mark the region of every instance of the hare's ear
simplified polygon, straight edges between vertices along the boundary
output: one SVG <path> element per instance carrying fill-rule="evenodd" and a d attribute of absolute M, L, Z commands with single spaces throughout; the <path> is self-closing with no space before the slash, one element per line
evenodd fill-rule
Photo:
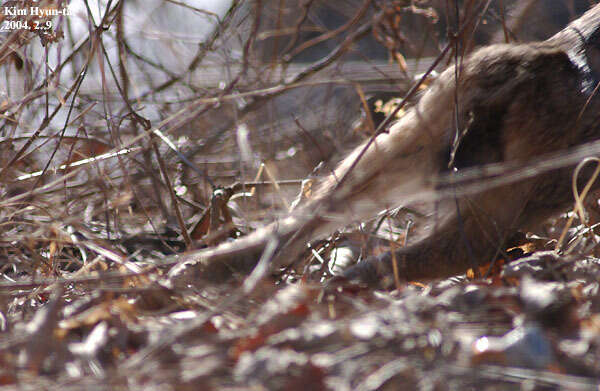
<path fill-rule="evenodd" d="M 589 69 L 592 77 L 597 84 L 600 79 L 600 28 L 597 28 L 595 32 L 590 35 L 586 40 L 584 47 L 584 50 L 587 63 Z"/>

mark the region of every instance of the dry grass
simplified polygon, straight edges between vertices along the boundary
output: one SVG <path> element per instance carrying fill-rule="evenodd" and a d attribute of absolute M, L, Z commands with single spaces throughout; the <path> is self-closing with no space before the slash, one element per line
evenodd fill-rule
<path fill-rule="evenodd" d="M 389 246 L 388 239 L 404 244 L 423 223 L 421 211 L 410 210 L 356 227 L 307 249 L 298 267 L 248 285 L 238 281 L 171 291 L 162 285 L 169 255 L 235 238 L 286 213 L 302 179 L 328 171 L 339 157 L 373 133 L 378 119 L 360 115 L 374 91 L 405 95 L 417 74 L 425 70 L 447 40 L 446 32 L 464 30 L 463 40 L 449 59 L 458 59 L 477 45 L 495 40 L 545 37 L 563 26 L 528 2 L 495 2 L 483 18 L 473 18 L 486 2 L 345 0 L 340 2 L 267 0 L 233 1 L 209 12 L 180 1 L 71 2 L 73 15 L 53 18 L 0 14 L 0 22 L 19 21 L 51 27 L 34 32 L 19 28 L 0 33 L 0 390 L 7 389 L 312 389 L 512 389 L 521 386 L 537 389 L 592 389 L 599 375 L 597 258 L 543 255 L 488 278 L 462 277 L 428 285 L 406 284 L 393 293 L 383 293 L 354 286 L 338 291 L 322 290 L 333 269 L 325 263 L 335 254 L 373 254 Z M 576 222 L 568 247 L 594 256 L 594 237 Z M 511 330 L 521 331 L 521 339 L 492 340 L 495 348 L 482 349 L 482 336 L 499 336 Z M 581 11 L 582 1 L 556 1 L 554 6 L 574 14 Z M 565 219 L 559 218 L 548 227 L 545 239 L 557 238 Z M 529 240 L 526 250 L 547 248 L 548 239 Z M 2 3 L 22 9 L 34 3 L 22 0 Z M 475 22 L 468 26 L 456 25 L 455 13 Z M 57 1 L 41 1 L 39 7 L 57 8 Z M 470 271 L 476 277 L 488 271 Z M 312 171 L 322 161 L 321 172 Z"/>

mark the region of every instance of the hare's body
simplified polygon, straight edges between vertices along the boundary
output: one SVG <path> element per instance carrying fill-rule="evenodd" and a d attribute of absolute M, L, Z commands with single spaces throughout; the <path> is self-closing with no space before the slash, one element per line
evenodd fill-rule
<path fill-rule="evenodd" d="M 410 204 L 427 192 L 434 194 L 442 188 L 437 179 L 468 168 L 497 163 L 526 163 L 600 138 L 600 99 L 593 97 L 597 71 L 595 67 L 600 45 L 595 38 L 600 16 L 600 9 L 596 7 L 551 39 L 540 43 L 513 45 L 496 45 L 477 50 L 457 67 L 450 67 L 440 75 L 415 106 L 385 133 L 380 134 L 368 148 L 360 146 L 341 163 L 332 175 L 322 179 L 312 200 L 290 216 L 243 239 L 212 249 L 203 250 L 186 256 L 183 263 L 171 273 L 176 275 L 189 268 L 202 271 L 222 269 L 219 264 L 238 269 L 254 265 L 269 238 L 277 237 L 280 246 L 286 243 L 301 243 L 347 224 L 374 216 L 380 210 Z M 571 165 L 501 186 L 481 188 L 446 200 L 454 205 L 453 212 L 440 221 L 431 235 L 399 252 L 400 274 L 407 279 L 441 276 L 463 271 L 471 265 L 491 260 L 518 229 L 532 226 L 548 215 L 564 209 L 571 200 Z M 375 280 L 389 271 L 390 255 L 349 270 L 347 276 Z M 292 260 L 294 251 L 288 256 L 276 258 L 281 262 Z"/>

